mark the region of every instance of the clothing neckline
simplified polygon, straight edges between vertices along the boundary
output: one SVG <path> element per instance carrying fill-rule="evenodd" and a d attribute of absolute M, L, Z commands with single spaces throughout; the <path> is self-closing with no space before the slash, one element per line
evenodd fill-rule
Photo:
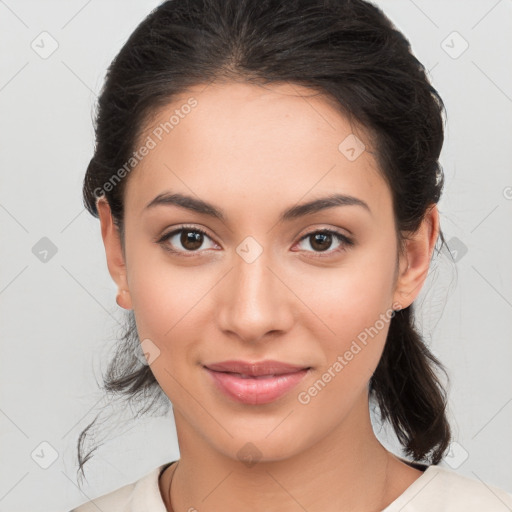
<path fill-rule="evenodd" d="M 429 465 L 403 459 L 402 457 L 395 457 L 397 458 L 404 463 L 411 467 L 420 471 L 424 472 L 430 467 Z"/>
<path fill-rule="evenodd" d="M 381 512 L 395 512 L 399 511 L 423 488 L 435 477 L 441 472 L 446 470 L 441 466 L 416 463 L 400 458 L 399 459 L 403 462 L 416 469 L 422 471 L 422 474 L 407 487 L 397 498 L 384 508 Z"/>
<path fill-rule="evenodd" d="M 416 462 L 407 460 L 400 457 L 397 457 L 399 460 L 411 467 L 420 471 L 425 472 L 430 466 L 429 465 Z M 177 460 L 172 461 L 161 466 L 160 465 L 158 477 L 159 476 L 160 477 L 163 472 L 174 463 L 178 462 L 178 458 Z"/>
<path fill-rule="evenodd" d="M 384 508 L 381 512 L 395 512 L 395 510 L 400 510 L 400 507 L 410 500 L 412 493 L 416 494 L 416 491 L 425 486 L 435 475 L 439 471 L 443 469 L 439 466 L 433 465 L 429 465 L 407 460 L 400 457 L 396 457 L 401 461 L 409 466 L 422 472 L 422 474 L 413 482 L 392 502 Z M 163 505 L 164 503 L 163 498 L 160 493 L 159 485 L 160 477 L 165 470 L 172 465 L 178 462 L 178 459 L 160 466 L 157 472 L 157 488 Z"/>

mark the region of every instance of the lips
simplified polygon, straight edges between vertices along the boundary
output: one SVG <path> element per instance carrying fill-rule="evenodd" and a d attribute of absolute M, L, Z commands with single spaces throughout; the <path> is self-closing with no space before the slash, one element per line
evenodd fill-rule
<path fill-rule="evenodd" d="M 308 369 L 310 367 L 304 366 L 294 365 L 287 363 L 271 360 L 262 361 L 253 363 L 236 360 L 232 360 L 204 365 L 209 369 L 215 371 L 233 373 L 248 377 L 275 376 L 293 373 L 304 369 Z"/>
<path fill-rule="evenodd" d="M 253 363 L 241 361 L 225 361 L 220 363 L 208 364 L 205 368 L 215 384 L 216 388 L 231 399 L 241 403 L 253 405 L 264 404 L 274 401 L 286 394 L 302 380 L 311 368 L 274 361 L 265 361 Z"/>

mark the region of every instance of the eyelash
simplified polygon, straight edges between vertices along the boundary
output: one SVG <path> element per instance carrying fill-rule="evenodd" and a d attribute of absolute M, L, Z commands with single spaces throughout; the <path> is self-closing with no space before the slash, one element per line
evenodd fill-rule
<path fill-rule="evenodd" d="M 166 234 L 162 235 L 156 242 L 162 246 L 167 251 L 176 255 L 186 257 L 194 256 L 201 251 L 185 251 L 187 252 L 172 250 L 166 242 L 175 235 L 183 231 L 187 231 L 199 233 L 211 239 L 211 237 L 203 229 L 192 226 L 184 225 Z M 328 257 L 344 250 L 348 247 L 351 247 L 355 244 L 353 240 L 335 230 L 325 229 L 318 230 L 312 231 L 299 238 L 299 243 L 311 236 L 317 234 L 330 234 L 335 236 L 342 244 L 334 250 L 325 252 L 326 254 L 319 252 L 312 252 L 316 255 L 313 257 Z"/>

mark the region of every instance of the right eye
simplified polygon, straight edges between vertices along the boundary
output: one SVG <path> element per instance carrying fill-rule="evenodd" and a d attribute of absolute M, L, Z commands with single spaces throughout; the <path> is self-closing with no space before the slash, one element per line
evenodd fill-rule
<path fill-rule="evenodd" d="M 166 250 L 172 253 L 182 256 L 189 256 L 185 253 L 192 253 L 189 255 L 194 255 L 203 244 L 205 237 L 211 240 L 205 231 L 199 228 L 191 226 L 182 226 L 162 236 L 157 242 L 159 244 Z M 180 243 L 183 249 L 183 250 L 174 248 Z"/>

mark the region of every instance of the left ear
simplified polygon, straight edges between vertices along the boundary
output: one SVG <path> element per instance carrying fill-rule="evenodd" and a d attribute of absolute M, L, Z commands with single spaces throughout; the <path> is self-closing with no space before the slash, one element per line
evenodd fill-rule
<path fill-rule="evenodd" d="M 410 240 L 406 240 L 406 248 L 403 254 L 400 255 L 400 269 L 396 284 L 393 298 L 394 302 L 399 303 L 401 309 L 404 309 L 412 303 L 420 292 L 423 285 L 428 274 L 432 255 L 439 233 L 439 216 L 437 205 L 433 204 L 427 211 L 418 230 L 410 236 Z"/>

